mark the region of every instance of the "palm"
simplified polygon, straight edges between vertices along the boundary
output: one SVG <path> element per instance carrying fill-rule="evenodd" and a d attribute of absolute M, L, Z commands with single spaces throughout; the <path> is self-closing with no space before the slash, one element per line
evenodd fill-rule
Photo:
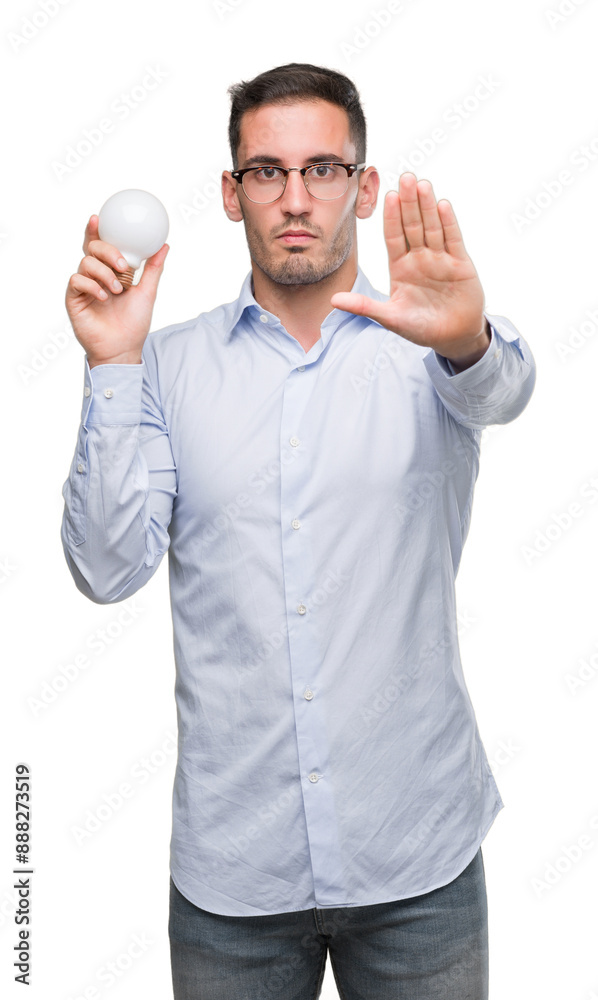
<path fill-rule="evenodd" d="M 140 350 L 150 323 L 153 309 L 153 298 L 143 286 L 135 285 L 118 296 L 112 296 L 106 301 L 100 302 L 90 294 L 82 293 L 74 297 L 68 308 L 72 323 L 77 323 L 77 329 L 83 340 L 87 352 L 95 357 L 112 357 L 119 354 Z"/>
<path fill-rule="evenodd" d="M 464 246 L 460 230 L 450 203 L 445 200 L 437 203 L 428 180 L 417 182 L 414 174 L 401 175 L 399 191 L 387 192 L 384 209 L 384 232 L 389 259 L 390 297 L 387 302 L 380 302 L 356 293 L 336 293 L 331 300 L 331 306 L 372 318 L 390 330 L 418 344 L 431 347 L 448 357 L 451 350 L 478 336 L 483 324 L 484 294 L 478 275 Z"/>

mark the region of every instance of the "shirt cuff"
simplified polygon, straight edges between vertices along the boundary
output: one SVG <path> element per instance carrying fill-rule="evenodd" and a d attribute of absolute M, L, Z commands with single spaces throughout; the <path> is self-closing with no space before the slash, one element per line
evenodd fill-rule
<path fill-rule="evenodd" d="M 490 342 L 485 352 L 477 362 L 460 372 L 456 372 L 449 360 L 432 349 L 424 356 L 423 361 L 432 380 L 435 384 L 449 382 L 460 389 L 466 390 L 478 387 L 501 368 L 503 348 L 506 343 L 514 342 L 523 359 L 524 355 L 519 342 L 519 332 L 503 317 L 497 317 L 484 314 L 489 323 L 491 336 Z"/>
<path fill-rule="evenodd" d="M 141 402 L 143 378 L 145 370 L 145 360 L 138 364 L 99 364 L 90 369 L 87 357 L 85 354 L 84 394 L 80 421 L 87 427 L 94 425 L 122 425 L 139 424 L 141 416 Z"/>

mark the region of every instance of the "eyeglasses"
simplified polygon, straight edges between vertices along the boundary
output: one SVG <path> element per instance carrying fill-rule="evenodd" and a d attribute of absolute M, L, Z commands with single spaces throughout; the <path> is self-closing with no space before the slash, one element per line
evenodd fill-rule
<path fill-rule="evenodd" d="M 261 204 L 269 204 L 279 199 L 285 190 L 288 174 L 293 170 L 300 172 L 307 190 L 311 195 L 319 200 L 332 200 L 342 196 L 347 191 L 349 178 L 357 171 L 365 167 L 365 163 L 353 164 L 334 162 L 320 162 L 301 168 L 285 168 L 269 164 L 232 171 L 232 178 L 241 183 L 245 194 L 250 201 Z"/>

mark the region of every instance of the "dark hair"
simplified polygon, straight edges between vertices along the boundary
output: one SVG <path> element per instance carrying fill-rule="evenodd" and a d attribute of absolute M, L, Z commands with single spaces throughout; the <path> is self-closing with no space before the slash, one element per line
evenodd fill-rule
<path fill-rule="evenodd" d="M 227 91 L 231 96 L 231 107 L 228 134 L 234 170 L 238 168 L 237 156 L 240 139 L 240 128 L 242 115 L 249 110 L 268 104 L 290 104 L 300 101 L 322 99 L 339 106 L 346 111 L 349 121 L 349 135 L 356 148 L 356 162 L 364 162 L 366 157 L 366 122 L 357 89 L 349 78 L 334 70 L 303 63 L 289 63 L 264 72 L 249 81 L 244 81 L 230 86 Z"/>

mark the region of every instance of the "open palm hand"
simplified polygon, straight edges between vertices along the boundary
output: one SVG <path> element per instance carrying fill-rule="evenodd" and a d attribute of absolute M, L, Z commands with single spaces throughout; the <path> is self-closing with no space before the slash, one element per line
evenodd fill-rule
<path fill-rule="evenodd" d="M 437 203 L 430 182 L 426 180 L 418 181 L 413 173 L 405 173 L 400 177 L 399 190 L 387 192 L 384 208 L 384 233 L 389 258 L 390 298 L 384 303 L 356 293 L 338 292 L 331 297 L 332 307 L 367 316 L 392 331 L 415 343 L 432 348 L 445 357 L 456 358 L 469 356 L 489 345 L 484 314 L 484 294 L 477 272 L 465 249 L 460 229 L 450 203 L 445 199 Z"/>

